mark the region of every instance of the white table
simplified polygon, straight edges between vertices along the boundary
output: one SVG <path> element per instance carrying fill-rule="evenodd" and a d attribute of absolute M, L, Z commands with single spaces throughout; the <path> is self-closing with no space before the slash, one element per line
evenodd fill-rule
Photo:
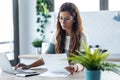
<path fill-rule="evenodd" d="M 49 77 L 43 77 L 36 75 L 37 76 L 25 77 L 19 77 L 15 75 L 4 72 L 3 73 L 0 69 L 0 80 L 85 80 L 84 77 L 84 71 L 77 73 L 73 75 L 70 75 L 64 78 L 64 77 L 57 78 Z M 120 78 L 120 76 L 112 72 L 105 72 L 107 71 L 103 72 L 102 71 L 101 80 L 119 80 Z M 35 69 L 34 70 L 40 73 L 42 73 L 48 70 L 41 68 L 37 69 L 39 68 Z"/>

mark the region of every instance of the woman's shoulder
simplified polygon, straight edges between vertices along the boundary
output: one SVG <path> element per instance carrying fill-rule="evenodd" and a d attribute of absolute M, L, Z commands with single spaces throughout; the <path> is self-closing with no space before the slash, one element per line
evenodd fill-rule
<path fill-rule="evenodd" d="M 86 32 L 81 32 L 81 42 L 82 40 L 85 41 L 87 44 L 88 40 L 87 42 L 87 37 L 85 33 Z"/>
<path fill-rule="evenodd" d="M 87 37 L 86 36 L 85 32 L 81 32 L 81 36 L 83 37 Z"/>

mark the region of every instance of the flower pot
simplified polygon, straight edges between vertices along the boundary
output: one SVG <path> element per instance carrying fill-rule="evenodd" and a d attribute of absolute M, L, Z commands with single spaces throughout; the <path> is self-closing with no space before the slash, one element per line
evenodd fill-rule
<path fill-rule="evenodd" d="M 37 55 L 41 53 L 41 48 L 40 47 L 36 47 L 35 50 L 35 54 Z"/>
<path fill-rule="evenodd" d="M 101 70 L 87 70 L 86 68 L 85 75 L 85 80 L 101 80 Z"/>

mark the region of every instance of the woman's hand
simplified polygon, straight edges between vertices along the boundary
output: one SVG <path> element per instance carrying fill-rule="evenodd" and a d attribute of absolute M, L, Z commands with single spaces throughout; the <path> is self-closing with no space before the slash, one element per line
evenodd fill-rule
<path fill-rule="evenodd" d="M 84 69 L 84 67 L 80 64 L 76 63 L 78 64 L 71 65 L 64 68 L 73 75 L 75 72 L 83 71 Z"/>
<path fill-rule="evenodd" d="M 27 65 L 23 63 L 18 63 L 15 67 L 15 69 L 20 69 L 18 68 L 23 69 L 29 69 L 30 68 L 29 65 Z"/>
<path fill-rule="evenodd" d="M 77 66 L 75 65 L 71 65 L 64 68 L 73 75 L 77 70 Z"/>

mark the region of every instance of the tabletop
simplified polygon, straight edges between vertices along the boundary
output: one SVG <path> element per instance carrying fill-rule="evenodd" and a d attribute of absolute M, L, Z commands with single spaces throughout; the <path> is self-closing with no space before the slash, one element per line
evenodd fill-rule
<path fill-rule="evenodd" d="M 84 80 L 84 73 L 83 75 L 84 72 L 75 73 L 74 75 L 69 75 L 66 77 L 42 77 L 38 75 L 27 77 L 19 77 L 15 75 L 11 74 L 1 71 L 0 72 L 0 80 Z M 38 69 L 31 69 L 34 70 L 39 73 L 41 74 L 42 73 L 48 70 L 43 68 L 42 69 L 40 68 Z"/>
<path fill-rule="evenodd" d="M 0 80 L 85 80 L 84 71 L 76 73 L 73 75 L 71 75 L 71 74 L 66 77 L 43 77 L 38 75 L 34 76 L 26 77 L 19 77 L 15 75 L 4 72 L 0 70 Z M 120 78 L 120 76 L 112 72 L 111 72 L 106 71 L 102 72 L 101 76 L 101 80 L 119 80 Z M 34 68 L 31 70 L 33 70 L 41 74 L 42 73 L 48 70 L 45 68 Z"/>

